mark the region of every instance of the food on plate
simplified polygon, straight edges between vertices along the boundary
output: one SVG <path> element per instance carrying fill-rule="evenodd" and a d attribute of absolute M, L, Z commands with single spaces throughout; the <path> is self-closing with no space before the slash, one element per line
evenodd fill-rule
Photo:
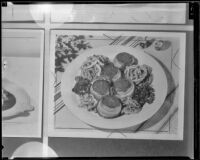
<path fill-rule="evenodd" d="M 155 98 L 155 92 L 152 86 L 153 78 L 152 68 L 145 64 L 138 64 L 138 60 L 130 54 L 125 52 L 117 54 L 114 59 L 114 63 L 104 56 L 98 55 L 89 56 L 81 67 L 81 73 L 75 77 L 76 84 L 72 90 L 74 93 L 78 95 L 80 104 L 79 103 L 79 107 L 87 110 L 96 113 L 102 117 L 107 118 L 115 118 L 121 116 L 138 113 L 142 110 L 143 106 L 147 103 L 152 104 Z"/>
<path fill-rule="evenodd" d="M 121 71 L 116 67 L 115 67 L 113 63 L 109 63 L 105 65 L 102 67 L 101 75 L 106 76 L 110 78 L 110 80 L 114 81 L 119 78 L 121 77 Z"/>
<path fill-rule="evenodd" d="M 72 90 L 73 92 L 79 95 L 83 95 L 87 93 L 89 93 L 90 88 L 91 84 L 89 80 L 80 76 L 78 76 L 75 78 L 76 82 L 76 83 L 73 89 Z"/>
<path fill-rule="evenodd" d="M 107 95 L 109 96 L 104 96 L 100 101 L 98 104 L 97 109 L 97 113 L 98 111 L 99 115 L 105 118 L 113 118 L 118 116 L 121 112 L 122 106 L 119 99 L 115 96 Z"/>
<path fill-rule="evenodd" d="M 140 112 L 142 108 L 140 104 L 135 100 L 130 97 L 128 97 L 124 99 L 123 102 L 124 108 L 123 106 L 122 113 L 125 114 L 129 114 L 136 113 Z"/>
<path fill-rule="evenodd" d="M 92 84 L 90 88 L 91 93 L 93 94 L 95 98 L 99 100 L 100 99 L 104 96 L 109 94 L 110 87 L 110 83 L 108 79 L 106 78 L 108 77 L 99 77 L 95 79 L 92 83 Z"/>
<path fill-rule="evenodd" d="M 142 85 L 144 86 L 140 85 L 142 86 L 136 86 L 135 89 L 134 94 L 132 96 L 133 100 L 134 99 L 142 106 L 146 103 L 150 104 L 153 103 L 153 102 L 155 98 L 155 92 L 154 88 L 151 87 L 153 86 L 147 85 L 149 86 Z"/>
<path fill-rule="evenodd" d="M 130 66 L 127 66 L 124 72 L 126 78 L 131 80 L 132 81 L 136 84 L 138 84 L 144 80 L 149 76 L 150 76 L 151 72 L 152 72 L 152 68 L 150 66 L 144 65 L 134 65 Z"/>
<path fill-rule="evenodd" d="M 101 67 L 108 63 L 109 63 L 109 59 L 107 57 L 100 55 L 93 55 L 95 56 L 91 56 L 87 58 L 87 59 L 81 67 L 81 76 L 90 80 L 93 80 L 95 77 L 100 76 L 101 71 Z"/>
<path fill-rule="evenodd" d="M 133 83 L 129 80 L 125 78 L 120 78 L 114 82 L 114 87 L 116 92 L 116 96 L 119 98 L 122 98 L 132 95 L 133 92 L 135 87 Z"/>
<path fill-rule="evenodd" d="M 16 100 L 15 96 L 6 90 L 4 89 L 2 89 L 2 111 L 7 110 L 11 108 L 16 104 Z"/>
<path fill-rule="evenodd" d="M 91 111 L 96 109 L 96 106 L 98 102 L 94 97 L 92 94 L 87 94 L 89 93 L 85 94 L 81 96 L 80 97 L 80 105 L 78 105 L 82 108 L 87 108 L 88 111 Z"/>
<path fill-rule="evenodd" d="M 138 60 L 132 55 L 128 53 L 124 52 L 120 52 L 122 53 L 117 54 L 114 59 L 114 65 L 119 68 L 123 69 L 125 66 L 136 65 L 138 64 Z"/>
<path fill-rule="evenodd" d="M 139 86 L 147 86 L 151 85 L 151 84 L 153 81 L 153 74 L 150 74 L 147 76 L 146 77 L 142 82 L 137 85 Z"/>

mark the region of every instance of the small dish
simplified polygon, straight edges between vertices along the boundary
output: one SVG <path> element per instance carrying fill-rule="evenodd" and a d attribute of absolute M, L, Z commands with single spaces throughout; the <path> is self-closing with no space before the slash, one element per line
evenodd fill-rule
<path fill-rule="evenodd" d="M 14 83 L 7 79 L 3 78 L 2 81 L 2 88 L 13 95 L 15 96 L 16 101 L 14 105 L 8 109 L 2 111 L 2 118 L 5 118 L 14 116 L 19 115 L 19 114 L 27 111 L 31 111 L 34 110 L 34 107 L 30 104 L 31 102 L 30 98 L 28 94 L 25 90 Z"/>

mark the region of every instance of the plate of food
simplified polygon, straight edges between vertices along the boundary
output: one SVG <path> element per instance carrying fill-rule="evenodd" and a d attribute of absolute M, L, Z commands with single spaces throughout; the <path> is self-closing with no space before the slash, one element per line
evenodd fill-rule
<path fill-rule="evenodd" d="M 34 109 L 35 108 L 31 105 L 30 104 L 30 98 L 27 92 L 22 88 L 18 86 L 14 83 L 4 78 L 2 80 L 2 119 L 15 116 L 26 111 L 30 111 Z"/>
<path fill-rule="evenodd" d="M 164 70 L 154 58 L 140 50 L 122 46 L 105 46 L 85 51 L 85 52 L 80 55 L 66 67 L 65 71 L 62 76 L 61 85 L 61 92 L 62 98 L 66 106 L 72 113 L 82 121 L 92 126 L 104 129 L 117 129 L 128 128 L 139 124 L 151 118 L 159 109 L 162 105 L 167 95 L 167 79 Z"/>

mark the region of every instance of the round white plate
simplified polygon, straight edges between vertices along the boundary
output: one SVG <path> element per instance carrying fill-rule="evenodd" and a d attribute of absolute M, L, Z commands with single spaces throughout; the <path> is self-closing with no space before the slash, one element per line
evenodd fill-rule
<path fill-rule="evenodd" d="M 117 46 L 106 46 L 103 47 L 92 49 L 86 51 L 80 55 L 66 67 L 64 74 L 62 75 L 61 86 L 61 92 L 63 100 L 65 104 L 72 113 L 82 121 L 88 124 L 99 128 L 108 129 L 119 129 L 131 127 L 139 124 L 143 122 L 153 116 L 159 109 L 162 105 L 165 99 L 167 92 L 167 80 L 164 71 L 158 62 L 154 58 L 140 50 L 134 49 L 129 47 Z M 145 104 L 140 112 L 135 114 L 128 115 L 124 115 L 116 118 L 110 119 L 106 119 L 98 115 L 88 111 L 86 109 L 78 107 L 79 102 L 77 100 L 76 95 L 72 90 L 75 84 L 75 76 L 78 76 L 79 70 L 80 72 L 80 67 L 87 58 L 88 57 L 94 55 L 94 54 L 99 55 L 103 55 L 108 57 L 112 62 L 114 58 L 119 52 L 126 52 L 133 55 L 137 58 L 140 65 L 144 64 L 148 65 L 152 67 L 152 72 L 154 77 L 152 85 L 155 90 L 155 101 L 151 104 Z"/>
<path fill-rule="evenodd" d="M 16 100 L 16 102 L 14 106 L 7 110 L 2 111 L 2 118 L 4 118 L 17 115 L 25 111 L 29 111 L 34 109 L 34 107 L 30 105 L 30 98 L 28 94 L 25 90 L 18 86 L 14 83 L 6 79 L 2 79 L 2 85 L 3 89 L 7 90 L 9 92 L 15 96 Z"/>

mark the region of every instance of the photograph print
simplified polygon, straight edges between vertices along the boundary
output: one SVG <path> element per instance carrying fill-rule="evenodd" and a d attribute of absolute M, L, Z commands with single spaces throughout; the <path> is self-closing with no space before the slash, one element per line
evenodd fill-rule
<path fill-rule="evenodd" d="M 72 137 L 103 138 L 132 139 L 156 139 L 183 140 L 184 108 L 185 60 L 185 43 L 186 33 L 162 32 L 115 31 L 65 30 L 51 30 L 50 59 L 50 63 L 49 84 L 50 88 L 49 109 L 48 115 L 49 119 L 48 132 L 49 136 Z"/>
<path fill-rule="evenodd" d="M 44 32 L 41 30 L 34 30 L 26 29 L 28 30 L 16 29 L 3 29 L 2 32 L 2 137 L 41 137 L 42 117 L 43 79 L 43 58 Z"/>

